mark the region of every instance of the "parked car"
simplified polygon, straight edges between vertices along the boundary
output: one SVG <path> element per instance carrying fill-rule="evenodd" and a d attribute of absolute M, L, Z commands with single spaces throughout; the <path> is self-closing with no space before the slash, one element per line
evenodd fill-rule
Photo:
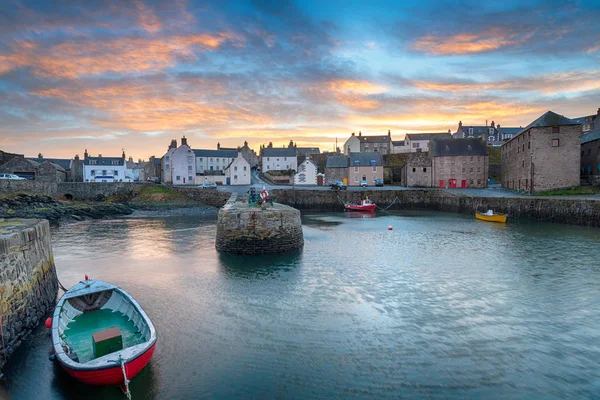
<path fill-rule="evenodd" d="M 366 180 L 361 180 L 360 186 L 363 187 L 367 187 L 368 185 Z"/>
<path fill-rule="evenodd" d="M 346 185 L 341 181 L 336 181 L 330 185 L 331 189 L 336 190 L 345 190 L 347 189 L 347 185 Z"/>
<path fill-rule="evenodd" d="M 27 180 L 26 178 L 20 177 L 16 175 L 8 173 L 3 173 L 1 174 L 0 175 L 0 179 L 5 180 Z"/>
<path fill-rule="evenodd" d="M 154 183 L 160 183 L 160 178 L 158 177 L 149 177 L 148 176 L 147 181 Z"/>
<path fill-rule="evenodd" d="M 382 179 L 376 179 L 375 181 L 375 185 L 379 187 L 385 186 L 384 185 L 384 183 Z"/>
<path fill-rule="evenodd" d="M 202 190 L 203 189 L 217 189 L 217 184 L 214 182 L 207 182 L 201 185 Z"/>

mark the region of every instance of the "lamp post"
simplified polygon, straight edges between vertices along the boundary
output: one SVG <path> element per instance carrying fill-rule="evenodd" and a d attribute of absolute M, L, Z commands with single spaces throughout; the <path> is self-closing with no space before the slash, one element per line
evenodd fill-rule
<path fill-rule="evenodd" d="M 530 156 L 530 193 L 532 196 L 533 192 L 533 185 L 534 171 L 533 158 L 533 154 L 531 151 Z"/>

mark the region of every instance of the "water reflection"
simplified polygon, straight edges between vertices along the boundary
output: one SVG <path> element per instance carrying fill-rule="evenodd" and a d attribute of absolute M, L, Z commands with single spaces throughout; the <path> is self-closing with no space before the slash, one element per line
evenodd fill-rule
<path fill-rule="evenodd" d="M 375 218 L 377 214 L 373 211 L 353 211 L 351 212 L 346 212 L 344 213 L 344 217 L 349 218 Z"/>
<path fill-rule="evenodd" d="M 220 267 L 225 276 L 231 278 L 242 278 L 247 279 L 271 277 L 275 277 L 284 272 L 286 273 L 293 272 L 298 268 L 302 261 L 302 252 L 294 252 L 285 254 L 272 254 L 256 256 L 248 256 L 219 253 L 219 257 Z"/>

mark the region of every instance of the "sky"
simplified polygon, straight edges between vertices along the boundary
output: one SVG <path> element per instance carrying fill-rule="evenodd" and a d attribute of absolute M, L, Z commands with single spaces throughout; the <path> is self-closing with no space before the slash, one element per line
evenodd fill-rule
<path fill-rule="evenodd" d="M 571 118 L 595 114 L 600 106 L 600 1 L 475 1 L 291 0 L 211 1 L 98 0 L 30 1 L 2 0 L 0 7 L 0 150 L 35 156 L 71 158 L 87 149 L 91 155 L 119 156 L 123 150 L 135 159 L 164 155 L 171 140 L 186 136 L 192 148 L 236 147 L 246 141 L 257 150 L 261 144 L 284 145 L 292 139 L 299 145 L 333 151 L 336 139 L 340 147 L 352 132 L 381 135 L 391 131 L 393 140 L 401 140 L 406 132 L 455 132 L 459 121 L 466 125 L 483 125 L 492 121 L 505 127 L 525 126 L 549 109 Z"/>

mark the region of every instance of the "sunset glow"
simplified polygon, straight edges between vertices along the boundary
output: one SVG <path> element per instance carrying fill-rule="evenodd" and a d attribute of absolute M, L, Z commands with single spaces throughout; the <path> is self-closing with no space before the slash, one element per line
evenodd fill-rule
<path fill-rule="evenodd" d="M 295 1 L 159 1 L 145 0 L 72 3 L 51 7 L 40 1 L 10 0 L 0 16 L 0 150 L 35 156 L 42 151 L 46 157 L 72 157 L 87 148 L 93 154 L 119 155 L 123 149 L 136 159 L 163 155 L 170 141 L 185 135 L 193 148 L 235 147 L 247 140 L 256 150 L 262 143 L 287 144 L 291 138 L 301 146 L 318 146 L 331 151 L 353 132 L 384 134 L 391 130 L 393 139 L 402 139 L 406 132 L 455 132 L 459 120 L 466 124 L 482 125 L 493 120 L 505 126 L 524 126 L 549 109 L 571 118 L 595 113 L 600 104 L 600 24 L 600 5 L 596 2 L 560 3 L 540 1 L 493 4 L 465 1 L 449 3 L 427 1 L 419 2 L 347 1 L 342 8 L 337 2 Z"/>

